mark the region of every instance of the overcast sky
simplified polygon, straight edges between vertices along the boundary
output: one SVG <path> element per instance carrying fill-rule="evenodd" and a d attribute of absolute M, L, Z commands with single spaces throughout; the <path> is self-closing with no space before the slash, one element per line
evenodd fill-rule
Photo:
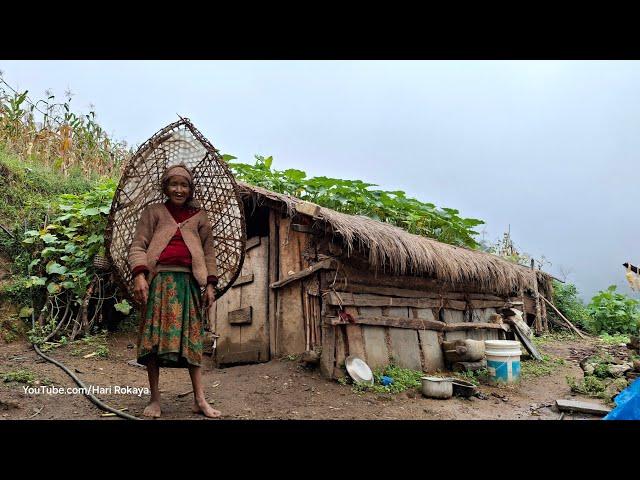
<path fill-rule="evenodd" d="M 158 61 L 0 61 L 6 82 L 28 91 L 31 98 L 43 98 L 48 87 L 60 98 L 68 87 L 75 93 L 71 104 L 85 113 L 92 103 L 103 128 L 136 147 L 179 115 L 187 116 L 216 147 L 249 163 L 255 154 L 273 155 L 275 169 L 300 168 L 309 174 L 364 180 L 389 190 L 403 189 L 411 196 L 444 207 L 458 208 L 463 216 L 484 219 L 485 239 L 496 242 L 510 224 L 512 238 L 520 250 L 536 257 L 543 255 L 552 263 L 546 271 L 577 284 L 585 300 L 612 283 L 639 299 L 627 286 L 621 264 L 627 260 L 640 265 L 640 227 L 637 210 L 640 203 L 638 157 L 640 150 L 640 62 L 630 61 Z"/>

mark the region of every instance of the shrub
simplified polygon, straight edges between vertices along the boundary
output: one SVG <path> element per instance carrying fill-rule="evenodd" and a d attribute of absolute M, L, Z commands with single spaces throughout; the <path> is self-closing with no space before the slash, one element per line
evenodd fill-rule
<path fill-rule="evenodd" d="M 589 314 L 588 329 L 595 334 L 605 333 L 612 334 L 634 334 L 638 331 L 640 319 L 640 313 L 638 310 L 639 301 L 631 298 L 624 294 L 616 293 L 616 285 L 611 285 L 607 290 L 601 291 L 593 298 L 587 308 Z"/>
<path fill-rule="evenodd" d="M 434 238 L 446 243 L 473 248 L 480 246 L 474 237 L 478 234 L 473 228 L 484 223 L 482 220 L 461 217 L 458 210 L 447 208 L 439 208 L 431 203 L 427 203 L 406 196 L 405 191 L 387 191 L 370 188 L 377 186 L 358 180 L 349 180 L 324 177 L 308 177 L 305 171 L 294 169 L 280 171 L 271 168 L 273 157 L 256 156 L 254 165 L 234 162 L 235 157 L 228 155 L 223 156 L 239 180 L 280 193 L 288 194 L 307 201 L 348 214 L 362 215 L 403 228 L 412 233 Z"/>
<path fill-rule="evenodd" d="M 579 292 L 574 284 L 568 283 L 564 284 L 554 280 L 553 287 L 554 304 L 563 315 L 576 325 L 584 329 L 588 328 L 589 313 L 583 302 L 578 296 Z M 550 310 L 549 313 L 550 316 L 557 317 L 556 313 Z"/>

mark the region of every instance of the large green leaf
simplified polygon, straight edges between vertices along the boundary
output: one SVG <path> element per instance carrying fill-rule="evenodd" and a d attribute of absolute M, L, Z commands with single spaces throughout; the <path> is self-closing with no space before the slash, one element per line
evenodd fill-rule
<path fill-rule="evenodd" d="M 44 242 L 48 244 L 55 243 L 59 240 L 58 237 L 49 233 L 46 234 L 41 236 L 41 238 Z"/>
<path fill-rule="evenodd" d="M 56 262 L 49 262 L 46 267 L 46 272 L 49 274 L 63 274 L 67 272 L 67 267 L 63 266 Z"/>
<path fill-rule="evenodd" d="M 32 260 L 28 266 L 28 273 L 30 274 L 34 266 L 35 266 L 41 261 L 39 260 L 41 259 L 37 258 L 33 260 Z"/>
<path fill-rule="evenodd" d="M 121 312 L 125 315 L 129 314 L 131 310 L 131 305 L 127 302 L 126 298 L 120 302 L 115 304 L 114 306 L 117 311 Z"/>
<path fill-rule="evenodd" d="M 80 214 L 83 216 L 94 216 L 99 214 L 100 212 L 98 208 L 88 208 L 81 210 Z"/>
<path fill-rule="evenodd" d="M 44 286 L 47 280 L 47 277 L 43 277 L 31 276 L 29 282 L 29 286 Z"/>

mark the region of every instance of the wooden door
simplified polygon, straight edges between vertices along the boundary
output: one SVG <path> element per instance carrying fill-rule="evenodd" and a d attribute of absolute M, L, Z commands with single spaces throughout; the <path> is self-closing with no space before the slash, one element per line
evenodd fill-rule
<path fill-rule="evenodd" d="M 232 286 L 215 304 L 212 318 L 215 318 L 215 331 L 219 336 L 215 356 L 216 363 L 220 366 L 230 364 L 264 362 L 269 361 L 269 331 L 267 319 L 268 297 L 268 255 L 269 251 L 268 236 L 262 237 L 257 236 L 247 240 L 247 249 L 241 273 Z"/>

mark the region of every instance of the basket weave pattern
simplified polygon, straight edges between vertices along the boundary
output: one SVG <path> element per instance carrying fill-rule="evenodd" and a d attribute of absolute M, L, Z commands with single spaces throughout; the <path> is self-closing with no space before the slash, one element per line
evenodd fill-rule
<path fill-rule="evenodd" d="M 105 233 L 106 257 L 113 267 L 116 281 L 132 300 L 133 294 L 132 274 L 128 264 L 128 253 L 141 213 L 147 205 L 164 202 L 166 197 L 161 189 L 161 176 L 168 166 L 183 164 L 193 173 L 194 204 L 206 210 L 212 228 L 219 280 L 216 290 L 216 298 L 220 297 L 230 286 L 239 274 L 243 263 L 246 238 L 243 206 L 234 177 L 216 149 L 192 124 L 188 119 L 182 119 L 162 129 L 141 146 L 126 166 L 114 196 Z"/>

